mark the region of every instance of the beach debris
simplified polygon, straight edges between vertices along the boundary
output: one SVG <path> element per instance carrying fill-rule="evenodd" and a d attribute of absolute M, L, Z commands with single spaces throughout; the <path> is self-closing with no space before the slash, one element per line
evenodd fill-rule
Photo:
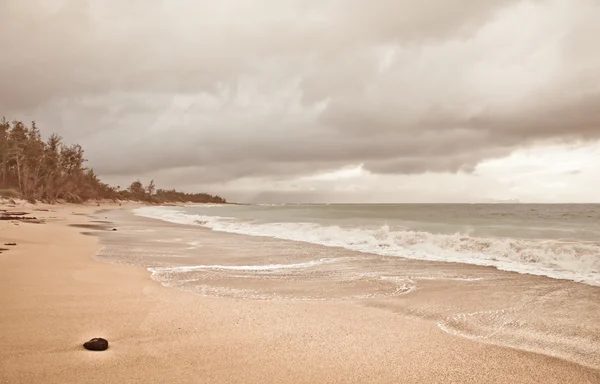
<path fill-rule="evenodd" d="M 87 342 L 86 341 L 83 345 L 85 349 L 93 351 L 103 351 L 107 349 L 108 349 L 108 342 L 106 339 L 102 338 L 93 338 Z"/>
<path fill-rule="evenodd" d="M 17 244 L 13 242 L 9 243 L 6 243 L 3 245 L 8 246 L 16 246 Z"/>
<path fill-rule="evenodd" d="M 112 231 L 117 231 L 117 229 L 115 228 L 113 228 Z"/>
<path fill-rule="evenodd" d="M 28 212 L 12 211 L 10 211 L 2 210 L 2 214 L 8 216 L 23 216 L 29 214 Z"/>
<path fill-rule="evenodd" d="M 4 210 L 0 210 L 0 220 L 20 221 L 21 222 L 36 223 L 38 224 L 45 223 L 45 220 L 34 217 L 25 217 L 31 213 L 27 212 L 12 212 Z"/>

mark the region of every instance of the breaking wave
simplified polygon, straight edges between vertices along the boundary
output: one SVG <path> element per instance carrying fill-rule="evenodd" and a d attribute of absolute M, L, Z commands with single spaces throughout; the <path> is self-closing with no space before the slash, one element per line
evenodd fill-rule
<path fill-rule="evenodd" d="M 145 207 L 133 211 L 137 215 L 181 224 L 198 225 L 218 231 L 254 236 L 262 236 L 317 244 L 327 246 L 342 247 L 350 250 L 381 255 L 432 261 L 455 262 L 494 267 L 503 270 L 570 280 L 600 286 L 600 243 L 590 242 L 574 242 L 554 240 L 537 240 L 506 238 L 482 238 L 472 237 L 461 234 L 448 235 L 406 230 L 392 230 L 387 226 L 376 228 L 329 226 L 314 223 L 290 222 L 261 223 L 254 221 L 244 221 L 229 217 L 208 216 L 189 214 L 182 211 L 163 208 Z"/>

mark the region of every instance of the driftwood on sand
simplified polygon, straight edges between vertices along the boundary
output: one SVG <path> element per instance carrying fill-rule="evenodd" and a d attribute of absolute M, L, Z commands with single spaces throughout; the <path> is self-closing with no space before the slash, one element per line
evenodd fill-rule
<path fill-rule="evenodd" d="M 17 212 L 2 210 L 0 210 L 0 212 L 2 215 L 11 216 L 22 216 L 30 214 L 27 212 Z"/>
<path fill-rule="evenodd" d="M 12 212 L 4 210 L 0 210 L 0 221 L 6 221 L 6 220 L 23 222 L 34 223 L 38 224 L 45 223 L 45 219 L 39 219 L 36 217 L 31 217 L 25 216 L 31 214 L 28 212 Z"/>

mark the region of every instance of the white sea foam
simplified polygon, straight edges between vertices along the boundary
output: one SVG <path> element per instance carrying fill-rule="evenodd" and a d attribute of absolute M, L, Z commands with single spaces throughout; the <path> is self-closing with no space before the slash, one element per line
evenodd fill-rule
<path fill-rule="evenodd" d="M 201 270 L 224 270 L 247 271 L 268 271 L 288 269 L 297 269 L 310 268 L 319 265 L 331 263 L 341 260 L 338 258 L 325 258 L 321 259 L 302 263 L 286 264 L 251 265 L 240 266 L 220 265 L 202 265 L 192 266 L 170 267 L 150 268 L 150 272 L 185 272 Z"/>
<path fill-rule="evenodd" d="M 225 204 L 209 203 L 197 203 L 193 204 L 185 204 L 181 206 L 184 207 L 199 207 L 206 208 L 219 207 L 224 205 Z"/>
<path fill-rule="evenodd" d="M 134 210 L 137 215 L 183 224 L 200 225 L 218 231 L 255 236 L 263 236 L 345 248 L 356 251 L 415 259 L 435 261 L 468 263 L 469 264 L 491 266 L 504 270 L 571 280 L 600 286 L 600 244 L 594 243 L 547 240 L 542 241 L 507 238 L 480 238 L 467 236 L 462 234 L 444 235 L 405 230 L 391 230 L 386 226 L 377 229 L 356 227 L 325 226 L 313 223 L 261 223 L 237 220 L 230 217 L 206 216 L 190 214 L 180 211 L 166 208 L 147 207 Z"/>

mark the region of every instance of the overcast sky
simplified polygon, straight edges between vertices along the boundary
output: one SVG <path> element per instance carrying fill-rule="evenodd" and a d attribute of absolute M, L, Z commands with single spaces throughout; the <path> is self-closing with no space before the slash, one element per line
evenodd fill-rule
<path fill-rule="evenodd" d="M 153 178 L 159 186 L 220 193 L 233 200 L 266 202 L 297 201 L 408 201 L 471 202 L 518 199 L 527 202 L 600 202 L 600 2 L 596 0 L 437 0 L 419 2 L 411 0 L 0 0 L 0 86 L 0 113 L 11 119 L 35 120 L 45 133 L 58 132 L 69 142 L 81 143 L 92 166 L 105 180 L 123 186 L 138 178 L 145 182 Z"/>

